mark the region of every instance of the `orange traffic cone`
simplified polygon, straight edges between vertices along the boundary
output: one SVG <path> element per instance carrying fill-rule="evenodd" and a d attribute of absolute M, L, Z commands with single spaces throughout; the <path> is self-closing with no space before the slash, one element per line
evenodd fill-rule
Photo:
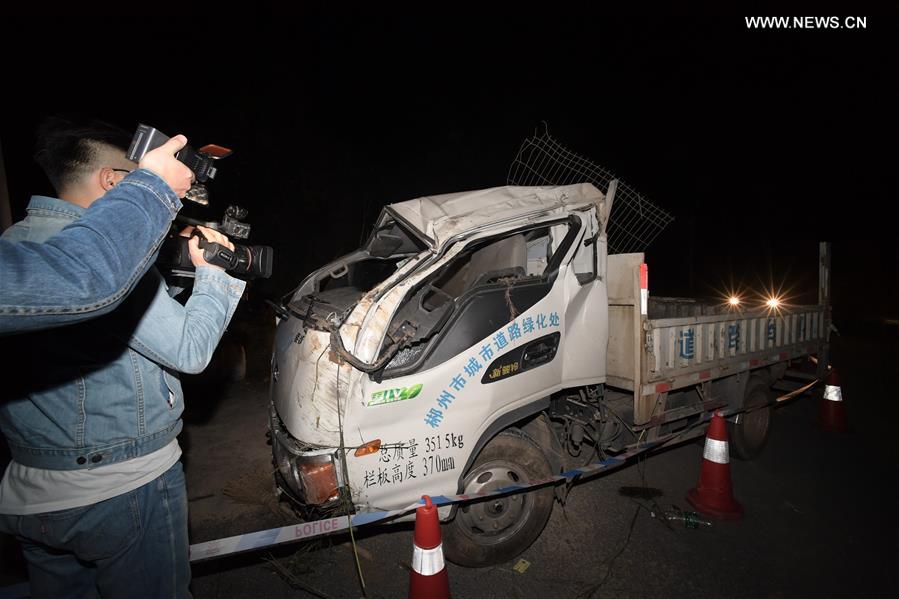
<path fill-rule="evenodd" d="M 825 387 L 819 411 L 819 422 L 823 429 L 828 431 L 841 433 L 848 431 L 847 420 L 845 414 L 840 383 L 835 371 L 832 368 L 825 382 Z"/>
<path fill-rule="evenodd" d="M 720 412 L 716 410 L 707 432 L 699 481 L 698 486 L 687 493 L 687 501 L 699 512 L 718 519 L 731 520 L 740 519 L 743 515 L 743 508 L 734 498 L 732 493 L 729 460 L 729 449 L 725 421 Z"/>
<path fill-rule="evenodd" d="M 417 508 L 413 544 L 412 570 L 410 574 L 409 599 L 450 599 L 448 576 L 444 560 L 437 507 L 433 505 L 431 498 L 424 494 L 425 505 Z"/>

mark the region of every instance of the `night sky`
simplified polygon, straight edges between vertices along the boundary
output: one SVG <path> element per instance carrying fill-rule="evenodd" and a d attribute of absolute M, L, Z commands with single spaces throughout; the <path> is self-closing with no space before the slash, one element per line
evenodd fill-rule
<path fill-rule="evenodd" d="M 866 30 L 771 31 L 747 30 L 743 17 L 614 17 L 580 13 L 557 17 L 520 10 L 516 16 L 373 18 L 300 15 L 248 17 L 238 25 L 197 18 L 175 34 L 163 20 L 135 25 L 136 17 L 105 27 L 67 22 L 5 22 L 20 36 L 3 35 L 4 77 L 0 133 L 15 221 L 22 218 L 30 193 L 53 193 L 31 159 L 34 126 L 44 114 L 90 114 L 132 130 L 142 121 L 170 134 L 185 133 L 196 147 L 212 142 L 233 148 L 236 154 L 219 164 L 209 209 L 188 208 L 189 215 L 215 221 L 230 202 L 248 207 L 253 234 L 248 242 L 275 247 L 275 277 L 255 286 L 256 297 L 276 297 L 292 289 L 309 271 L 355 248 L 383 205 L 420 196 L 502 185 L 521 142 L 547 123 L 554 139 L 613 171 L 677 218 L 647 251 L 652 294 L 712 296 L 731 284 L 760 291 L 770 282 L 792 288 L 797 300 L 815 301 L 817 240 L 833 239 L 835 317 L 899 318 L 899 251 L 895 242 L 899 108 L 896 19 L 868 16 Z M 58 59 L 37 57 L 28 46 L 42 45 Z"/>

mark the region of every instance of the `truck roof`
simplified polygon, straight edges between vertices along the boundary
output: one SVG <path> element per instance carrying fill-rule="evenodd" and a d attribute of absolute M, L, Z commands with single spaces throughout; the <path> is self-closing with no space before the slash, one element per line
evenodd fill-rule
<path fill-rule="evenodd" d="M 536 215 L 556 211 L 560 213 L 592 203 L 597 205 L 600 218 L 604 215 L 604 194 L 591 183 L 580 183 L 575 185 L 538 187 L 504 186 L 480 190 L 423 197 L 388 205 L 387 209 L 416 231 L 430 246 L 435 248 L 454 236 L 491 224 L 518 219 L 532 214 Z"/>

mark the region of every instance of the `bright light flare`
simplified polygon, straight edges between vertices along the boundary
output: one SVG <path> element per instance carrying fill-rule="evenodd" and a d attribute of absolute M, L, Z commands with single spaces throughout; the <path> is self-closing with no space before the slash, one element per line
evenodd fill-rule
<path fill-rule="evenodd" d="M 782 303 L 781 299 L 777 297 L 771 297 L 766 300 L 766 306 L 770 309 L 777 310 L 781 307 Z"/>
<path fill-rule="evenodd" d="M 742 310 L 744 303 L 746 293 L 746 289 L 740 289 L 732 286 L 724 288 L 718 290 L 718 298 L 720 298 L 721 305 L 725 307 L 729 310 Z"/>

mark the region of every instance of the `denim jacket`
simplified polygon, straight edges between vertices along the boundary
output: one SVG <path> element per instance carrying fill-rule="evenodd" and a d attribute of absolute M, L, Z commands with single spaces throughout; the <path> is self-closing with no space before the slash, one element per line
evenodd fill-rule
<path fill-rule="evenodd" d="M 128 298 L 112 313 L 78 324 L 3 339 L 4 355 L 13 356 L 7 365 L 16 369 L 10 385 L 4 385 L 4 397 L 0 404 L 0 423 L 15 461 L 30 467 L 65 470 L 96 467 L 145 455 L 168 444 L 180 432 L 183 395 L 177 371 L 197 373 L 205 369 L 237 305 L 245 283 L 216 268 L 199 267 L 192 294 L 184 306 L 169 296 L 164 280 L 154 267 L 140 280 Z M 29 205 L 27 218 L 12 226 L 3 236 L 10 240 L 42 242 L 69 223 L 78 219 L 85 210 L 62 200 L 35 195 Z"/>
<path fill-rule="evenodd" d="M 118 305 L 153 262 L 155 254 L 181 204 L 175 194 L 161 178 L 149 170 L 140 169 L 130 174 L 89 209 L 84 218 L 44 244 L 25 243 L 16 244 L 0 239 L 0 334 L 34 330 L 84 320 L 110 311 Z"/>

